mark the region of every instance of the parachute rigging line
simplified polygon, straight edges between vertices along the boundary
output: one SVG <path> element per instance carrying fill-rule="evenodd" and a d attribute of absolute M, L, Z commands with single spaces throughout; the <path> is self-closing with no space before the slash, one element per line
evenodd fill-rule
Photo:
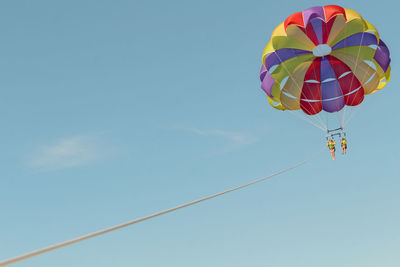
<path fill-rule="evenodd" d="M 323 150 L 321 150 L 313 156 L 288 168 L 284 169 L 265 177 L 257 179 L 245 184 L 217 193 L 183 204 L 177 206 L 172 208 L 157 212 L 153 214 L 143 217 L 139 218 L 114 226 L 85 235 L 66 241 L 53 245 L 28 253 L 12 258 L 5 260 L 0 262 L 0 267 L 1 267 L 18 262 L 24 260 L 70 245 L 83 241 L 87 239 L 102 235 L 134 224 L 178 210 L 219 196 L 235 191 L 239 190 L 254 184 L 259 183 L 275 176 L 282 174 L 298 167 L 310 161 L 319 155 Z"/>
<path fill-rule="evenodd" d="M 304 114 L 303 111 L 291 110 L 289 110 L 288 114 L 292 114 L 298 118 L 302 119 L 303 120 L 317 128 L 323 131 L 324 132 L 326 132 L 328 128 L 323 125 L 322 125 L 317 121 L 313 120 L 311 116 L 306 116 L 302 114 Z"/>

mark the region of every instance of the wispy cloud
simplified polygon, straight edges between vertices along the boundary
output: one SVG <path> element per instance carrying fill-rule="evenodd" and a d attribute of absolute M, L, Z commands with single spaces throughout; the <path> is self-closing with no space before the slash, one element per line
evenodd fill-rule
<path fill-rule="evenodd" d="M 90 164 L 105 157 L 108 153 L 107 149 L 102 145 L 97 136 L 81 135 L 60 139 L 50 144 L 44 145 L 37 149 L 29 158 L 27 164 L 28 166 L 37 170 L 46 171 L 78 166 Z"/>

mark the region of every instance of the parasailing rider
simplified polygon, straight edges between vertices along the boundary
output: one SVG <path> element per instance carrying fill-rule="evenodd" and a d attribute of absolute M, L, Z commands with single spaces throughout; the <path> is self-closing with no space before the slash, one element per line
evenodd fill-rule
<path fill-rule="evenodd" d="M 342 154 L 346 154 L 347 146 L 347 141 L 345 137 L 344 136 L 341 140 L 341 146 Z"/>
<path fill-rule="evenodd" d="M 331 137 L 327 143 L 327 147 L 328 145 L 329 150 L 331 153 L 332 159 L 335 160 L 335 149 L 336 151 L 335 146 L 336 144 L 334 139 L 332 138 Z"/>

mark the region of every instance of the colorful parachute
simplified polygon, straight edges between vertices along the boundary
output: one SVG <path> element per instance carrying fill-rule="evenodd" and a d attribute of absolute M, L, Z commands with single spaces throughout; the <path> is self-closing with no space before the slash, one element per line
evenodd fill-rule
<path fill-rule="evenodd" d="M 378 33 L 374 26 L 353 10 L 334 5 L 313 7 L 290 16 L 273 31 L 271 39 L 263 51 L 262 58 L 263 65 L 260 72 L 261 86 L 267 95 L 269 103 L 274 107 L 281 110 L 295 110 L 302 109 L 307 115 L 314 115 L 323 110 L 330 113 L 340 111 L 343 107 L 359 105 L 363 100 L 365 95 L 371 94 L 383 88 L 388 82 L 390 78 L 390 56 L 388 48 L 380 38 Z"/>

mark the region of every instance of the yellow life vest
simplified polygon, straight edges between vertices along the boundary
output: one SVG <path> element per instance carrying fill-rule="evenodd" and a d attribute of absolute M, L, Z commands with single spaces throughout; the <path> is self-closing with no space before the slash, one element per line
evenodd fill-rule
<path fill-rule="evenodd" d="M 329 141 L 328 143 L 328 147 L 331 149 L 333 149 L 335 146 L 333 141 Z"/>

